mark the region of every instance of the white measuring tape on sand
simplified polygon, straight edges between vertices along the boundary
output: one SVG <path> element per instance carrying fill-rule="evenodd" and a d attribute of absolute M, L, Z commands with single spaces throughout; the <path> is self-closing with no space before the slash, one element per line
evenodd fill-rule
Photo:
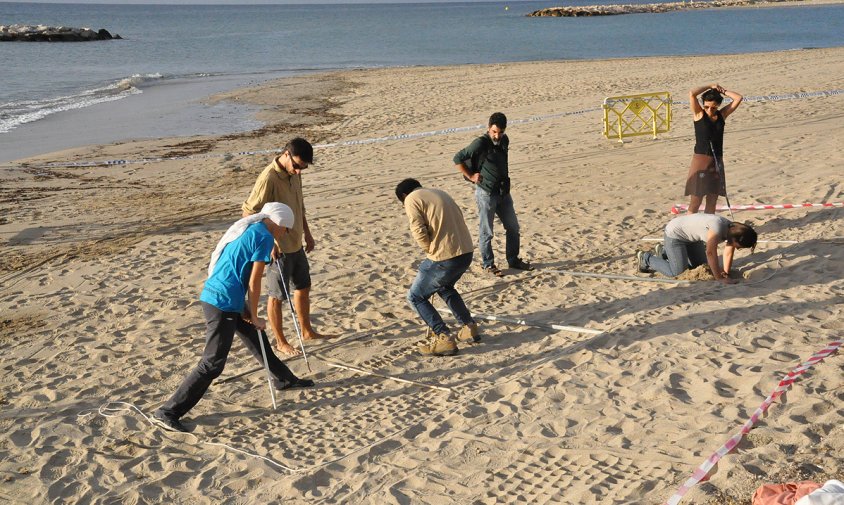
<path fill-rule="evenodd" d="M 374 376 L 391 380 L 398 382 L 414 385 L 422 387 L 455 394 L 454 390 L 451 388 L 440 386 L 432 385 L 421 382 L 403 378 L 394 375 L 384 374 L 374 371 L 323 359 L 323 362 L 332 367 L 352 371 L 361 374 Z"/>
<path fill-rule="evenodd" d="M 245 151 L 230 153 L 218 153 L 164 157 L 156 157 L 133 159 L 120 159 L 96 161 L 62 162 L 33 166 L 33 168 L 80 167 L 124 165 L 162 162 L 166 161 L 193 160 L 282 153 L 283 149 L 276 149 Z M 416 133 L 392 135 L 373 138 L 318 144 L 312 145 L 316 149 L 365 145 L 370 144 L 394 141 L 417 139 L 483 129 L 487 127 L 482 124 L 469 126 L 455 127 Z M 508 121 L 509 125 L 516 125 L 587 113 L 602 110 L 601 106 L 574 111 L 538 116 Z"/>
<path fill-rule="evenodd" d="M 752 429 L 755 424 L 764 414 L 772 403 L 788 389 L 797 378 L 813 366 L 836 352 L 844 341 L 832 341 L 823 349 L 813 355 L 807 360 L 787 374 L 779 383 L 772 393 L 765 399 L 761 405 L 745 423 L 739 432 L 734 435 L 710 456 L 697 468 L 689 479 L 677 490 L 673 496 L 666 501 L 666 505 L 677 505 L 689 490 L 705 478 L 716 464 L 721 459 L 737 446 L 745 435 Z"/>
<path fill-rule="evenodd" d="M 28 166 L 34 168 L 80 167 L 107 166 L 152 163 L 167 161 L 190 160 L 273 154 L 283 152 L 283 149 L 268 149 L 264 150 L 244 151 L 228 153 L 216 153 L 163 157 L 156 157 L 132 159 L 119 159 L 95 161 L 62 162 Z M 365 139 L 318 144 L 314 145 L 315 149 L 363 145 L 395 141 L 416 139 L 484 129 L 485 124 L 468 126 L 454 127 L 422 132 L 392 135 Z M 745 97 L 745 101 L 774 101 L 791 100 L 831 96 L 844 94 L 844 90 L 828 90 L 822 91 Z M 549 114 L 508 121 L 511 126 L 583 114 L 603 110 L 603 107 L 593 107 L 573 111 Z M 671 102 L 679 104 L 689 102 Z"/>
<path fill-rule="evenodd" d="M 818 97 L 834 96 L 844 94 L 844 90 L 825 90 L 827 91 L 806 92 L 802 92 L 774 95 L 765 95 L 747 96 L 743 97 L 743 101 L 748 102 L 780 101 L 804 99 Z M 672 100 L 672 105 L 676 104 L 677 105 L 689 104 L 689 101 L 676 101 Z M 727 104 L 732 100 L 727 97 Z"/>
<path fill-rule="evenodd" d="M 786 209 L 811 208 L 840 208 L 844 207 L 844 202 L 830 202 L 826 203 L 812 203 L 790 204 L 765 204 L 733 205 L 729 206 L 720 205 L 716 207 L 716 211 L 737 210 L 763 210 Z M 670 211 L 673 214 L 679 214 L 688 211 L 688 204 L 678 204 L 673 205 Z"/>

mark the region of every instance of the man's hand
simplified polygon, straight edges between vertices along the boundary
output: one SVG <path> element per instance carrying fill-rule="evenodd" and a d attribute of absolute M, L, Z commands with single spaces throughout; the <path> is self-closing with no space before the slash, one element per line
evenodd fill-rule
<path fill-rule="evenodd" d="M 468 176 L 469 181 L 473 183 L 473 184 L 477 184 L 481 182 L 482 178 L 480 173 L 479 172 L 477 173 L 473 173 L 469 178 Z"/>
<path fill-rule="evenodd" d="M 254 326 L 260 330 L 264 330 L 266 327 L 266 322 L 263 318 L 257 317 L 253 318 L 248 307 L 244 307 L 241 316 L 244 321 Z"/>
<path fill-rule="evenodd" d="M 305 230 L 304 236 L 305 240 L 305 250 L 306 252 L 310 252 L 314 250 L 315 246 L 315 242 L 309 230 Z"/>
<path fill-rule="evenodd" d="M 277 261 L 278 260 L 280 256 L 280 252 L 277 246 L 274 246 L 271 253 L 271 257 L 273 261 Z"/>
<path fill-rule="evenodd" d="M 735 284 L 738 282 L 736 279 L 732 279 L 727 272 L 722 271 L 719 275 L 719 279 L 722 283 L 727 284 Z"/>

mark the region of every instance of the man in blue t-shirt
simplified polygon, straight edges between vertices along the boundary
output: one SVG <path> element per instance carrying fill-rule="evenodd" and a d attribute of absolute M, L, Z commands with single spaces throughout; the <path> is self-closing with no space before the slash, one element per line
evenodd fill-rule
<path fill-rule="evenodd" d="M 187 432 L 186 427 L 179 420 L 200 400 L 214 379 L 222 372 L 236 332 L 247 348 L 259 362 L 263 362 L 259 338 L 263 338 L 267 361 L 275 388 L 282 389 L 314 386 L 313 381 L 296 377 L 274 354 L 265 333 L 257 333 L 266 328 L 266 321 L 256 315 L 265 265 L 271 262 L 271 253 L 275 240 L 280 239 L 293 224 L 293 213 L 289 207 L 279 202 L 265 204 L 260 213 L 241 219 L 226 232 L 212 255 L 209 272 L 200 300 L 206 321 L 206 345 L 199 363 L 184 380 L 168 401 L 153 413 L 153 419 L 168 430 Z"/>

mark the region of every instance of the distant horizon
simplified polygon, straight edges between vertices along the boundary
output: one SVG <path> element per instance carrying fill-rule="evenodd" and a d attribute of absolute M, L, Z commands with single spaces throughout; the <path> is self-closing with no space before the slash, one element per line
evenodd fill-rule
<path fill-rule="evenodd" d="M 105 0 L 18 0 L 12 1 L 0 0 L 0 4 L 9 3 L 48 4 L 90 4 L 113 5 L 271 5 L 275 4 L 282 5 L 308 5 L 331 4 L 375 4 L 418 3 L 499 3 L 503 5 L 541 1 L 543 0 L 320 0 L 316 1 L 296 0 L 248 0 L 244 1 L 230 0 Z M 555 3 L 553 0 L 548 3 Z M 556 3 L 562 4 L 562 1 Z"/>

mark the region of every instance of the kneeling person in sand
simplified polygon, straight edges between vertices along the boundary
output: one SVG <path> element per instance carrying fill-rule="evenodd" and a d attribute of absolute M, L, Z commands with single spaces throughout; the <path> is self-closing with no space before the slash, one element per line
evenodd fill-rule
<path fill-rule="evenodd" d="M 274 240 L 280 239 L 293 224 L 293 213 L 289 207 L 280 203 L 267 203 L 259 213 L 239 220 L 223 236 L 211 257 L 209 276 L 200 297 L 206 321 L 206 343 L 200 362 L 183 381 L 169 400 L 153 413 L 153 417 L 161 426 L 174 431 L 188 432 L 179 419 L 198 403 L 214 379 L 221 375 L 236 332 L 253 356 L 263 364 L 259 338 L 263 338 L 268 366 L 276 388 L 313 387 L 314 381 L 298 378 L 273 353 L 265 334 L 257 331 L 265 329 L 266 323 L 257 313 L 265 264 L 270 263 Z"/>
<path fill-rule="evenodd" d="M 429 299 L 435 293 L 441 297 L 457 320 L 463 325 L 457 335 L 457 340 L 464 342 L 475 342 L 480 340 L 477 325 L 454 286 L 471 264 L 473 256 L 473 242 L 460 209 L 451 197 L 443 191 L 423 188 L 416 179 L 406 179 L 397 185 L 395 193 L 404 206 L 412 236 L 426 253 L 427 257 L 420 265 L 418 273 L 409 290 L 407 300 L 434 333 L 433 341 L 420 346 L 420 352 L 425 355 L 448 356 L 456 354 L 458 350 L 454 337 Z"/>
<path fill-rule="evenodd" d="M 665 229 L 663 247 L 657 246 L 656 254 L 641 251 L 637 252 L 638 265 L 639 271 L 644 273 L 655 271 L 670 277 L 675 277 L 688 269 L 692 269 L 704 264 L 708 265 L 715 279 L 727 284 L 736 283 L 729 275 L 735 249 L 755 248 L 757 241 L 757 234 L 750 226 L 711 214 L 698 213 L 677 217 L 670 221 Z M 719 262 L 717 245 L 725 241 L 723 270 Z"/>

